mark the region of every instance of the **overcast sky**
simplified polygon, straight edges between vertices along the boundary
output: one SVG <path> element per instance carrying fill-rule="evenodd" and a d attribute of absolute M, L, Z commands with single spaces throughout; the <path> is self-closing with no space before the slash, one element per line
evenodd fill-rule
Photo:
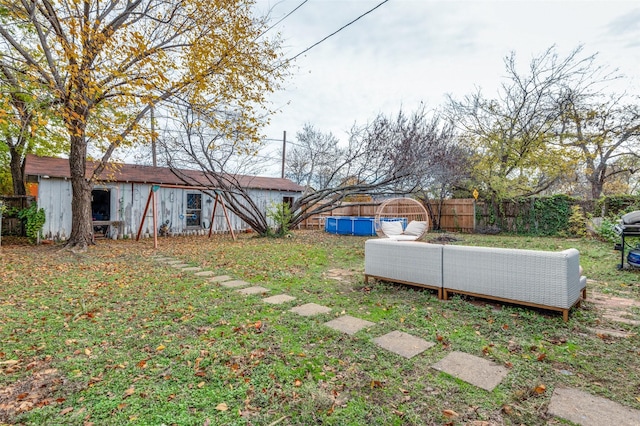
<path fill-rule="evenodd" d="M 446 93 L 460 98 L 480 87 L 486 95 L 494 96 L 504 72 L 503 58 L 512 51 L 516 52 L 519 64 L 526 67 L 530 59 L 555 44 L 559 53 L 565 55 L 582 43 L 585 54 L 598 53 L 598 64 L 620 69 L 628 78 L 623 89 L 639 94 L 640 70 L 640 1 L 522 1 L 518 0 L 484 1 L 390 0 L 363 18 L 295 60 L 291 76 L 285 83 L 284 90 L 272 96 L 271 101 L 280 111 L 265 130 L 267 138 L 281 140 L 285 130 L 288 141 L 295 142 L 295 135 L 307 121 L 323 132 L 331 132 L 342 141 L 346 141 L 348 131 L 354 123 L 365 124 L 379 113 L 396 114 L 402 106 L 408 112 L 415 110 L 423 101 L 430 110 L 444 104 Z M 377 5 L 383 0 L 309 0 L 275 28 L 283 37 L 285 57 L 292 57 Z M 274 24 L 305 0 L 256 0 L 259 13 L 270 12 Z M 277 165 L 282 143 L 272 142 L 262 154 Z"/>

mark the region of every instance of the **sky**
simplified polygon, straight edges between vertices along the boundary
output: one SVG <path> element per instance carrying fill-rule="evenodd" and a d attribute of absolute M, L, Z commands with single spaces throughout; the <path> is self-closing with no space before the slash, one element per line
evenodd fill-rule
<path fill-rule="evenodd" d="M 273 163 L 264 174 L 278 176 L 281 158 L 283 131 L 287 132 L 287 143 L 295 144 L 297 134 L 307 122 L 323 133 L 331 132 L 341 141 L 346 142 L 349 130 L 354 124 L 363 125 L 371 121 L 379 114 L 394 115 L 401 109 L 411 113 L 423 103 L 429 111 L 445 105 L 448 94 L 458 99 L 479 89 L 487 96 L 494 97 L 505 75 L 504 58 L 513 51 L 524 72 L 529 62 L 554 44 L 561 57 L 583 44 L 584 55 L 597 54 L 597 64 L 618 70 L 627 77 L 611 90 L 640 94 L 640 1 L 577 1 L 571 0 L 539 1 L 504 0 L 496 1 L 391 0 L 293 61 L 289 78 L 284 82 L 282 90 L 270 96 L 271 105 L 278 111 L 264 131 L 268 143 L 260 155 L 265 164 Z M 382 2 L 382 0 L 309 0 L 270 31 L 278 31 L 283 40 L 283 54 L 291 58 Z M 257 13 L 269 14 L 274 24 L 305 0 L 257 0 Z"/>

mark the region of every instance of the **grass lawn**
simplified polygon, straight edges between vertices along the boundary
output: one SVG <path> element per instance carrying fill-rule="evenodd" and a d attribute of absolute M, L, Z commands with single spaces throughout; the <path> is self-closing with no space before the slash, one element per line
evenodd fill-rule
<path fill-rule="evenodd" d="M 317 231 L 301 231 L 286 239 L 260 239 L 244 234 L 234 243 L 229 236 L 162 238 L 156 253 L 151 241 L 102 241 L 80 256 L 50 245 L 36 247 L 2 244 L 0 260 L 0 424 L 57 425 L 245 425 L 325 425 L 565 424 L 545 414 L 555 386 L 571 386 L 640 410 L 640 337 L 610 338 L 588 330 L 594 327 L 633 331 L 633 327 L 606 321 L 589 300 L 573 311 L 567 324 L 558 313 L 458 298 L 440 302 L 431 291 L 378 282 L 365 287 L 363 279 L 364 238 L 330 235 Z M 589 279 L 588 290 L 640 300 L 640 273 L 615 270 L 620 256 L 609 244 L 591 240 L 501 236 L 457 235 L 463 244 L 555 250 L 574 247 L 581 251 L 581 263 Z M 482 357 L 508 367 L 509 375 L 490 393 L 429 368 L 454 349 Z M 272 295 L 285 293 L 298 298 L 281 306 L 263 303 L 260 296 L 242 296 L 229 289 L 151 259 L 157 252 L 190 264 L 267 287 Z M 410 361 L 376 346 L 371 340 L 395 329 L 438 343 Z M 377 325 L 348 337 L 321 324 L 344 313 L 373 322 Z M 288 311 L 291 307 L 310 302 L 330 307 L 332 313 L 304 318 Z"/>

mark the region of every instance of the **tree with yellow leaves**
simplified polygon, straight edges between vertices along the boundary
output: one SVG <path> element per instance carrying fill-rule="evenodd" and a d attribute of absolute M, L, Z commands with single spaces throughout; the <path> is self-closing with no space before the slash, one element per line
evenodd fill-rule
<path fill-rule="evenodd" d="M 219 112 L 211 124 L 232 139 L 240 134 L 245 141 L 258 140 L 259 127 L 265 114 L 266 95 L 277 88 L 287 69 L 279 54 L 279 40 L 265 38 L 266 18 L 253 17 L 253 0 L 189 0 L 177 1 L 155 0 L 32 0 L 28 1 L 0 0 L 0 39 L 3 45 L 2 62 L 20 65 L 24 78 L 48 92 L 69 136 L 69 159 L 72 188 L 72 232 L 67 246 L 84 250 L 92 241 L 91 192 L 93 183 L 105 171 L 116 148 L 138 141 L 149 140 L 151 136 L 143 121 L 153 107 L 161 105 L 170 111 L 172 101 L 178 99 L 210 114 Z M 88 163 L 88 151 L 98 153 L 96 163 Z"/>
<path fill-rule="evenodd" d="M 19 69 L 10 66 L 3 60 L 0 64 L 0 140 L 0 167 L 8 172 L 0 176 L 0 193 L 11 193 L 15 195 L 26 195 L 24 168 L 26 156 L 31 153 L 42 155 L 53 155 L 65 152 L 67 146 L 64 131 L 60 131 L 60 122 L 52 114 L 51 99 L 47 92 L 41 90 L 23 79 Z"/>

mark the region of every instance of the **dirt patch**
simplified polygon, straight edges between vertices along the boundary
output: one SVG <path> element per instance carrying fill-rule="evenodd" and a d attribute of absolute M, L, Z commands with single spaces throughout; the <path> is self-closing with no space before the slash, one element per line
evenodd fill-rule
<path fill-rule="evenodd" d="M 63 403 L 66 398 L 56 397 L 65 385 L 66 379 L 56 369 L 50 367 L 50 359 L 28 362 L 27 363 L 3 361 L 3 373 L 10 374 L 24 369 L 33 372 L 28 376 L 0 389 L 0 423 L 10 423 L 14 421 L 16 416 L 24 412 L 50 405 Z"/>
<path fill-rule="evenodd" d="M 426 242 L 436 244 L 444 244 L 461 241 L 463 240 L 459 238 L 449 234 L 444 234 L 437 237 L 430 239 Z"/>
<path fill-rule="evenodd" d="M 339 281 L 350 281 L 351 277 L 353 277 L 355 273 L 356 272 L 344 269 L 332 269 L 328 271 L 325 275 L 327 278 Z"/>

